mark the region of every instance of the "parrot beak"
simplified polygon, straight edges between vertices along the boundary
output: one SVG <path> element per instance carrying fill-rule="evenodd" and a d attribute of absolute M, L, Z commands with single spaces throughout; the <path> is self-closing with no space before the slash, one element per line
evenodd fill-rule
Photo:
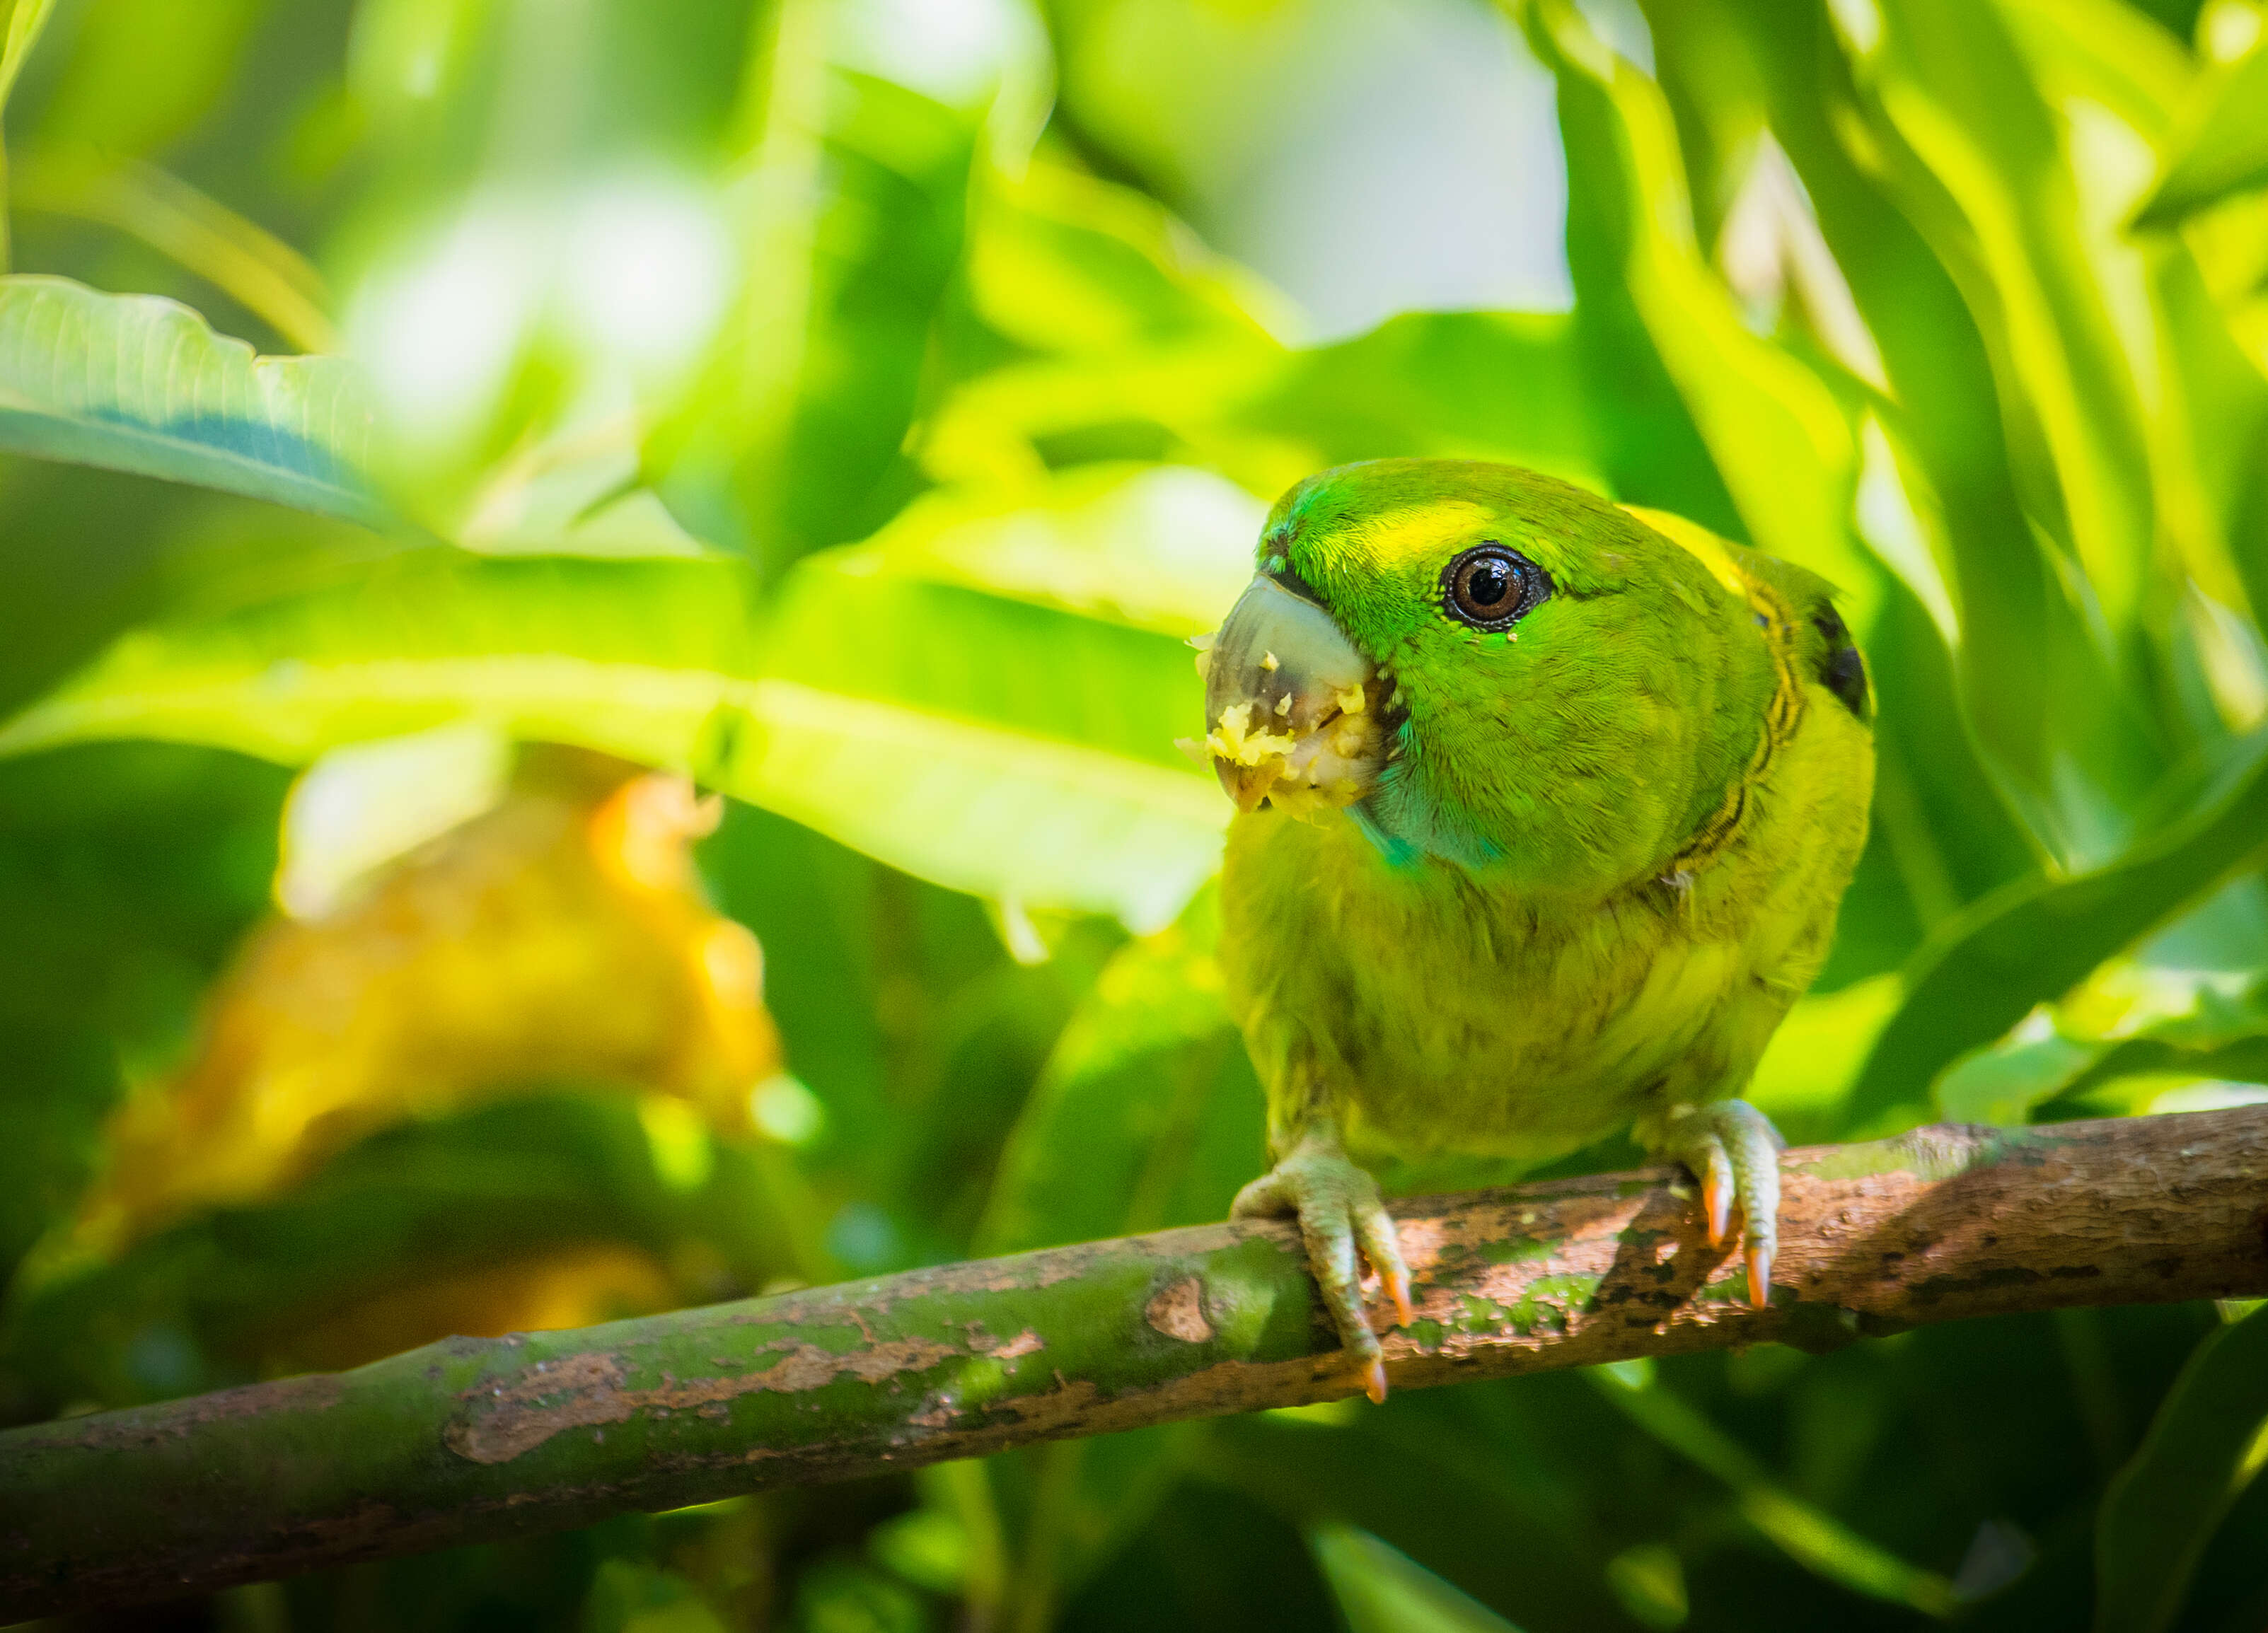
<path fill-rule="evenodd" d="M 1263 573 L 1247 587 L 1199 661 L 1206 677 L 1206 755 L 1239 812 L 1248 813 L 1270 801 L 1296 815 L 1313 818 L 1354 803 L 1369 791 L 1386 758 L 1381 676 L 1322 607 Z"/>

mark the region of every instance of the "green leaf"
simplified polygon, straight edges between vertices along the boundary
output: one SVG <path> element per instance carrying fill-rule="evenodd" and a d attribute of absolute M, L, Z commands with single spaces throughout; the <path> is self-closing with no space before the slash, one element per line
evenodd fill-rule
<path fill-rule="evenodd" d="M 1214 947 L 1219 933 L 1217 901 L 1207 892 L 1174 925 L 1116 953 L 1067 1023 L 1005 1148 L 978 1236 L 979 1251 L 993 1253 L 1114 1236 L 1223 1217 L 1238 1187 L 1258 1172 L 1264 1160 L 1263 1103 L 1226 1011 Z"/>
<path fill-rule="evenodd" d="M 1765 1113 L 1793 1144 L 1834 1138 L 1841 1134 L 1840 1114 L 1851 1085 L 1857 1080 L 1874 1042 L 1898 1007 L 1904 990 L 1899 975 L 1881 974 L 1827 993 L 1814 993 L 1800 998 L 1771 1036 L 1744 1096 Z"/>
<path fill-rule="evenodd" d="M 2200 1093 L 2225 1102 L 2234 1092 L 2229 1084 L 2268 1082 L 2268 978 L 2254 971 L 2198 969 L 2117 960 L 2100 969 L 2063 1003 L 2034 1012 L 2006 1039 L 1963 1057 L 1945 1071 L 1937 1086 L 1936 1101 L 1948 1120 L 2017 1126 L 2031 1120 L 2036 1108 L 2065 1096 L 2088 1095 L 2089 1109 L 2103 1109 L 2095 1092 L 2125 1079 L 2149 1078 L 2132 1089 L 2133 1110 L 2151 1109 L 2171 1079 L 2188 1079 L 2172 1106 Z M 2241 891 L 2257 892 L 2257 880 L 2238 885 Z M 2253 956 L 2248 948 L 2236 956 L 2249 965 Z"/>
<path fill-rule="evenodd" d="M 939 480 L 999 485 L 1040 479 L 1047 467 L 1107 458 L 1188 458 L 1222 470 L 1258 491 L 1277 492 L 1311 469 L 1303 454 L 1239 423 L 1239 411 L 1281 379 L 1288 354 L 1253 313 L 1270 304 L 1267 291 L 1242 269 L 1212 256 L 1154 200 L 1042 159 L 1012 180 L 990 172 L 973 223 L 967 276 L 981 334 L 956 337 L 988 362 L 1006 348 L 1009 358 L 956 385 L 919 430 L 921 462 Z"/>
<path fill-rule="evenodd" d="M 346 582 L 217 616 L 163 623 L 121 637 L 93 666 L 0 728 L 0 754 L 19 754 L 70 742 L 133 737 L 205 744 L 288 762 L 303 762 L 341 743 L 394 736 L 467 717 L 485 720 L 518 736 L 576 742 L 657 765 L 690 765 L 703 722 L 715 709 L 751 696 L 755 672 L 747 604 L 754 587 L 745 567 L 719 561 L 613 563 L 568 559 L 488 561 L 439 548 L 410 551 L 358 568 Z"/>
<path fill-rule="evenodd" d="M 818 553 L 801 563 L 783 586 L 768 628 L 762 684 L 749 717 L 759 730 L 724 739 L 707 774 L 718 783 L 936 882 L 1024 904 L 1111 913 L 1141 931 L 1169 923 L 1216 865 L 1228 806 L 1174 741 L 1197 731 L 1203 707 L 1191 652 L 1177 636 L 1210 622 L 1246 575 L 1249 501 L 1222 503 L 1221 485 L 1160 471 L 1145 477 L 1069 478 L 1025 502 L 934 500 L 869 544 Z"/>
<path fill-rule="evenodd" d="M 338 744 L 478 718 L 521 737 L 569 741 L 681 769 L 933 881 L 1024 905 L 1110 913 L 1145 931 L 1169 923 L 1217 864 L 1226 802 L 1174 745 L 1202 716 L 1191 652 L 1171 636 L 923 576 L 929 569 L 1009 582 L 1015 574 L 911 529 L 887 544 L 821 553 L 800 565 L 783 588 L 761 664 L 749 570 L 723 559 L 482 559 L 440 548 L 410 551 L 369 566 L 347 583 L 207 619 L 185 619 L 122 637 L 95 665 L 0 728 L 0 754 L 121 736 L 201 743 L 298 763 Z M 1035 507 L 1007 517 L 1043 553 L 1064 516 Z"/>
<path fill-rule="evenodd" d="M 2000 10 L 2014 42 L 2022 52 L 2049 103 L 2073 119 L 2072 102 L 2083 97 L 2109 110 L 2154 146 L 2163 143 L 2170 128 L 2196 97 L 2200 68 L 2196 58 L 2169 26 L 2143 9 L 2116 0 L 2003 0 Z M 2074 178 L 2082 188 L 2110 178 L 2088 175 L 2084 164 L 2074 166 Z"/>
<path fill-rule="evenodd" d="M 1948 0 L 1889 0 L 1880 40 L 1852 53 L 1856 74 L 1873 99 L 1874 129 L 1926 166 L 1927 177 L 1900 172 L 1899 202 L 1955 275 L 1992 349 L 2003 400 L 2032 423 L 2026 430 L 2039 440 L 2018 470 L 2033 518 L 2073 551 L 2114 630 L 2133 623 L 2151 556 L 2155 506 L 2136 366 L 2113 314 L 2111 285 L 2132 252 L 2090 230 L 2057 122 L 1998 10 Z"/>
<path fill-rule="evenodd" d="M 1612 489 L 1601 465 L 1594 408 L 1571 319 L 1564 314 L 1515 313 L 1411 313 L 1394 317 L 1366 334 L 1333 345 L 1294 352 L 1277 384 L 1240 415 L 1241 422 L 1273 435 L 1294 438 L 1313 449 L 1312 464 L 1321 467 L 1378 457 L 1425 456 L 1493 459 L 1547 471 L 1602 492 Z"/>
<path fill-rule="evenodd" d="M 723 753 L 700 761 L 703 779 L 927 879 L 1025 906 L 1110 913 L 1138 930 L 1168 922 L 1217 864 L 1225 812 L 1219 793 L 1189 773 L 1143 764 L 1117 754 L 770 679 L 759 684 L 743 717 L 752 730 L 731 735 Z"/>
<path fill-rule="evenodd" d="M 36 144 L 48 151 L 96 149 L 115 158 L 147 158 L 188 136 L 220 99 L 239 67 L 246 38 L 260 23 L 273 0 L 217 0 L 186 7 L 164 0 L 121 0 L 82 15 L 59 40 L 61 63 L 54 90 L 39 111 Z"/>
<path fill-rule="evenodd" d="M 1724 7 L 1722 15 L 1763 75 L 1773 131 L 1796 166 L 1825 236 L 1879 349 L 1900 413 L 1885 416 L 1921 534 L 1941 535 L 1958 614 L 1952 653 L 1959 695 L 1932 705 L 1898 757 L 1918 793 L 1946 800 L 1939 844 L 1957 852 L 1983 813 L 1967 778 L 1933 791 L 1941 761 L 1956 720 L 1974 734 L 2000 796 L 2021 820 L 2032 848 L 2074 864 L 2107 860 L 2124 835 L 2127 809 L 2151 783 L 2157 767 L 2137 727 L 2135 705 L 2073 603 L 2071 586 L 2025 513 L 2040 484 L 2018 380 L 2010 377 L 1990 288 L 1939 182 L 1865 98 L 1824 6 Z M 1899 689 L 1884 686 L 1884 728 L 1896 735 Z"/>
<path fill-rule="evenodd" d="M 1265 505 L 1218 474 L 1189 467 L 1097 465 L 1064 472 L 1017 501 L 994 493 L 938 490 L 914 502 L 867 544 L 833 557 L 838 570 L 858 576 L 880 575 L 965 587 L 1182 639 L 1215 628 L 1252 575 L 1254 548 L 1267 514 Z"/>
<path fill-rule="evenodd" d="M 2221 77 L 2217 90 L 2177 142 L 2156 186 L 2135 217 L 2137 226 L 2165 228 L 2234 193 L 2268 184 L 2268 50 L 2256 49 Z"/>
<path fill-rule="evenodd" d="M 1676 1394 L 1654 1383 L 1653 1361 L 1642 1358 L 1590 1369 L 1583 1375 L 1642 1430 L 1730 1487 L 1740 1515 L 1800 1565 L 1855 1593 L 1940 1617 L 1951 1612 L 1955 1603 L 1952 1585 L 1940 1576 L 1907 1562 L 1848 1528 L 1833 1516 L 1778 1483 L 1747 1448 Z"/>
<path fill-rule="evenodd" d="M 131 234 L 236 300 L 290 344 L 313 352 L 335 351 L 340 342 L 323 307 L 327 298 L 320 274 L 291 247 L 186 181 L 156 166 L 130 159 L 114 162 L 42 159 L 15 167 L 13 202 L 18 210 L 38 210 L 101 224 Z"/>
<path fill-rule="evenodd" d="M 2130 848 L 2116 864 L 2067 879 L 2021 880 L 1971 906 L 1935 933 L 1915 959 L 1906 1001 L 1883 1031 L 1853 1091 L 1848 1111 L 1853 1130 L 1874 1133 L 1924 1114 L 1932 1082 L 1949 1063 L 2013 1027 L 2036 1004 L 2059 997 L 2096 967 L 2261 854 L 2268 825 L 2268 737 L 2255 736 L 2238 766 L 2198 810 Z"/>
<path fill-rule="evenodd" d="M 2268 1310 L 2257 1310 L 2240 1322 L 2212 1333 L 2200 1343 L 2164 1400 L 2144 1440 L 2104 1495 L 2096 1521 L 2096 1633 L 2152 1633 L 2170 1624 L 2179 1612 L 2198 1560 L 2221 1517 L 2268 1460 Z"/>
<path fill-rule="evenodd" d="M 1309 1542 L 1352 1633 L 1518 1633 L 1513 1624 L 1395 1548 L 1366 1532 L 1345 1526 L 1325 1526 L 1310 1533 Z"/>
<path fill-rule="evenodd" d="M 195 312 L 155 297 L 107 295 L 62 278 L 24 276 L 0 279 L 0 449 L 213 488 L 376 526 L 387 514 L 363 477 L 373 417 L 357 372 L 344 360 L 317 357 L 258 358 L 245 343 L 216 335 Z"/>
<path fill-rule="evenodd" d="M 1859 455 L 1846 413 L 1815 371 L 1781 347 L 1749 331 L 1722 279 L 1707 264 L 1696 240 L 1676 133 L 1668 101 L 1654 79 L 1605 47 L 1572 4 L 1540 0 L 1528 11 L 1531 38 L 1557 77 L 1571 162 L 1620 210 L 1599 210 L 1601 246 L 1616 262 L 1646 335 L 1684 403 L 1754 544 L 1821 573 L 1850 597 L 1850 622 L 1863 634 L 1872 628 L 1879 600 L 1878 570 L 1852 538 L 1850 525 Z"/>
<path fill-rule="evenodd" d="M 41 33 L 55 0 L 11 0 L 5 9 L 6 23 L 4 42 L 0 42 L 0 106 L 4 106 L 12 91 L 25 62 Z"/>

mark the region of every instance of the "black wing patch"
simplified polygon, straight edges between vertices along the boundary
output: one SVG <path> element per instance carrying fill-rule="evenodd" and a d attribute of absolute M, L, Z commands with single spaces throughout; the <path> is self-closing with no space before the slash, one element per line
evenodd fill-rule
<path fill-rule="evenodd" d="M 1871 696 L 1864 658 L 1840 618 L 1831 607 L 1822 606 L 1814 611 L 1811 621 L 1824 642 L 1817 667 L 1818 680 L 1863 723 L 1871 720 Z"/>

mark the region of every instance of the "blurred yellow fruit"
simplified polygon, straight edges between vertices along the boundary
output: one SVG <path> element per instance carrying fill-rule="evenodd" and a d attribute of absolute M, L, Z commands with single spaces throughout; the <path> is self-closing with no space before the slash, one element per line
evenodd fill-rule
<path fill-rule="evenodd" d="M 615 1086 L 679 1099 L 721 1133 L 748 1133 L 749 1090 L 780 1069 L 777 1035 L 762 1001 L 762 953 L 747 929 L 718 915 L 702 897 L 688 844 L 714 828 L 718 811 L 681 778 L 651 773 L 595 753 L 547 746 L 526 749 L 500 804 L 376 872 L 324 915 L 302 921 L 278 916 L 258 929 L 209 996 L 195 1056 L 179 1073 L 134 1097 L 112 1123 L 108 1167 L 81 1210 L 77 1245 L 107 1254 L 198 1208 L 250 1203 L 293 1184 L 343 1147 L 405 1118 L 446 1114 L 488 1098 L 558 1085 Z"/>

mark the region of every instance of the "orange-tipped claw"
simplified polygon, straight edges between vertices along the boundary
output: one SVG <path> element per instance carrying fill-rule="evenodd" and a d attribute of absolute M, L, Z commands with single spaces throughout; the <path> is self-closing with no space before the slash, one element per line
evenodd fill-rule
<path fill-rule="evenodd" d="M 1388 1397 L 1388 1388 L 1384 1361 L 1381 1358 L 1373 1360 L 1365 1370 L 1366 1393 L 1373 1404 L 1382 1405 Z"/>
<path fill-rule="evenodd" d="M 1708 1245 L 1713 1249 L 1722 1246 L 1729 1234 L 1733 1186 L 1727 1181 L 1722 1182 L 1712 1173 L 1703 1178 L 1702 1188 L 1705 1217 L 1708 1236 Z"/>
<path fill-rule="evenodd" d="M 1769 1307 L 1772 1254 L 1751 1243 L 1746 1253 L 1749 1292 L 1751 1305 L 1759 1311 Z"/>
<path fill-rule="evenodd" d="M 1413 1325 L 1416 1319 L 1411 1300 L 1409 1278 L 1405 1274 L 1392 1267 L 1381 1269 L 1381 1280 L 1385 1291 L 1395 1307 L 1400 1325 L 1406 1329 Z"/>

